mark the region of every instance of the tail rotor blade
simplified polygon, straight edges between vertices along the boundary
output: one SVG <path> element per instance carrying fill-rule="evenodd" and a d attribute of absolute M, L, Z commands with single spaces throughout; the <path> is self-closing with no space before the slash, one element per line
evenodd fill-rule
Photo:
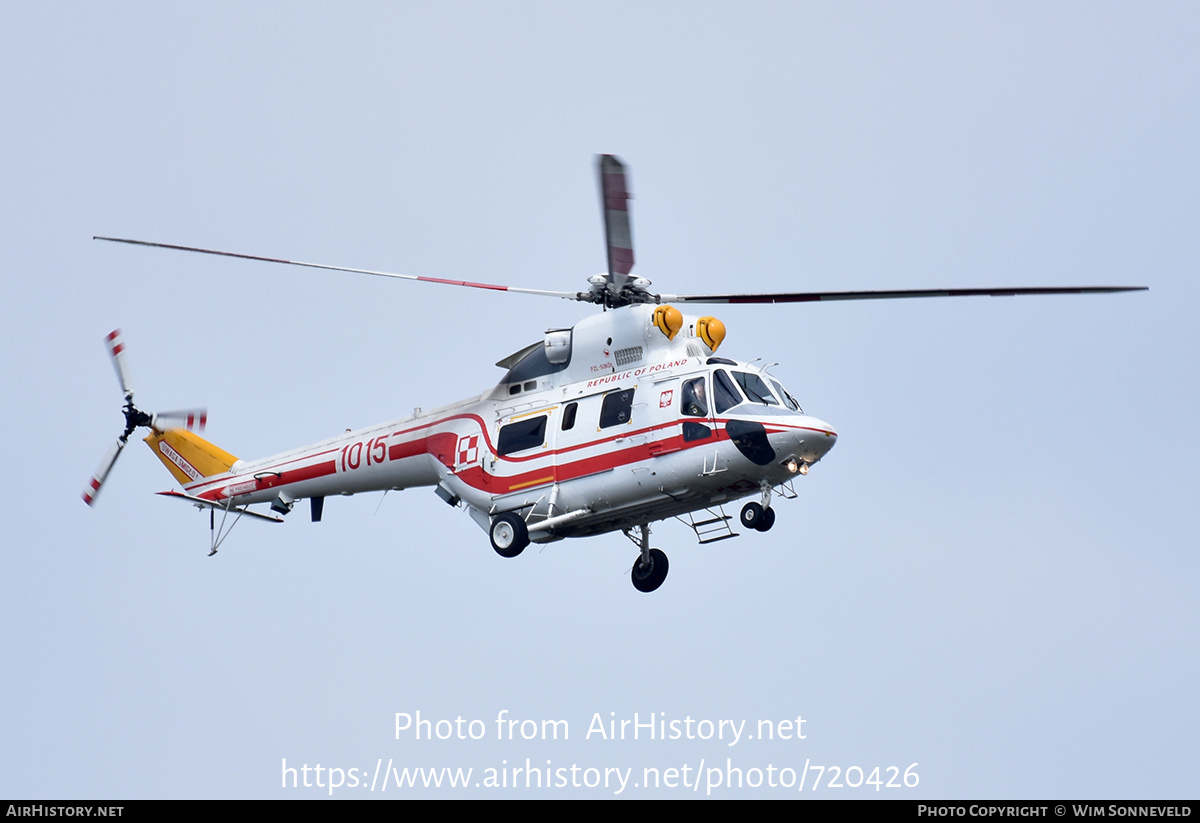
<path fill-rule="evenodd" d="M 203 432 L 207 423 L 207 409 L 189 409 L 173 411 L 154 413 L 152 425 L 157 428 L 159 422 L 176 421 L 191 431 Z"/>
<path fill-rule="evenodd" d="M 82 498 L 89 506 L 93 506 L 103 484 L 114 465 L 125 444 L 125 439 L 118 439 L 110 449 L 100 467 L 83 491 Z"/>
<path fill-rule="evenodd" d="M 124 357 L 124 343 L 121 329 L 116 329 L 106 336 L 106 341 L 122 391 L 127 399 L 132 397 L 133 391 Z"/>

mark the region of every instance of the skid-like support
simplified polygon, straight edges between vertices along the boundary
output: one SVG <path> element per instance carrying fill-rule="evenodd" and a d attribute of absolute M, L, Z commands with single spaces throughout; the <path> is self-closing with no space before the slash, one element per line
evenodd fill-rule
<path fill-rule="evenodd" d="M 219 547 L 243 515 L 276 523 L 283 523 L 283 518 L 252 511 L 245 507 L 232 506 L 232 499 L 227 499 L 224 504 L 214 501 L 174 491 L 158 492 L 163 496 L 187 501 L 199 508 L 208 508 L 210 512 L 210 549 L 209 556 L 215 555 Z M 215 520 L 215 512 L 218 510 L 222 511 L 222 520 L 218 527 Z M 236 514 L 233 520 L 226 525 L 230 513 Z"/>

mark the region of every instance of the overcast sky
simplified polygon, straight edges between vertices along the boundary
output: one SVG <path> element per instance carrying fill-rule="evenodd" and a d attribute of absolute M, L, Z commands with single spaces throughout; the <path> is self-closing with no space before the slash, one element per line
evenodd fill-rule
<path fill-rule="evenodd" d="M 334 797 L 404 797 L 420 792 L 369 786 L 380 767 L 473 769 L 467 789 L 428 789 L 432 797 L 590 797 L 633 796 L 798 797 L 831 797 L 1196 797 L 1200 752 L 1196 508 L 1200 83 L 1194 3 L 751 3 L 292 4 L 7 3 L 0 7 L 0 236 L 8 344 L 0 419 L 8 460 L 0 511 L 5 555 L 0 730 L 0 795 L 46 798 L 327 797 L 330 767 L 343 775 Z M 775 529 L 703 547 L 674 520 L 653 528 L 672 570 L 660 591 L 643 596 L 628 583 L 635 548 L 619 534 L 533 547 L 514 560 L 499 559 L 476 524 L 425 489 L 328 500 L 320 525 L 298 509 L 283 526 L 244 521 L 210 559 L 206 515 L 154 495 L 174 481 L 137 439 L 126 450 L 93 510 L 78 495 L 121 427 L 121 398 L 102 337 L 123 327 L 139 405 L 149 410 L 207 405 L 211 441 L 250 459 L 480 393 L 502 376 L 493 362 L 595 309 L 554 300 L 296 269 L 92 242 L 92 235 L 115 235 L 446 278 L 576 290 L 605 266 L 594 154 L 614 152 L 628 164 L 637 273 L 667 292 L 1117 284 L 1151 286 L 1142 294 L 719 308 L 729 331 L 722 355 L 766 361 L 804 406 L 839 430 L 838 446 L 779 504 Z M 591 723 L 635 718 L 681 722 L 682 740 L 603 740 Z M 419 740 L 394 718 L 479 720 L 481 740 Z M 567 740 L 496 740 L 500 716 L 566 722 Z M 759 722 L 802 719 L 803 739 L 761 740 Z M 579 786 L 526 789 L 525 761 Z M 644 769 L 679 770 L 679 786 L 646 787 Z M 287 766 L 325 787 L 284 789 Z"/>

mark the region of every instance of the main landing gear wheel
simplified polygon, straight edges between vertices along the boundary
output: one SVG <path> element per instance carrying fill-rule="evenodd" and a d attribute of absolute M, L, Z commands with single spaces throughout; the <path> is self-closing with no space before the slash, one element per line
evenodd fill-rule
<path fill-rule="evenodd" d="M 644 562 L 640 554 L 632 567 L 631 579 L 634 586 L 638 591 L 648 593 L 654 591 L 662 585 L 667 575 L 669 566 L 667 556 L 660 549 L 650 549 L 648 563 Z"/>
<path fill-rule="evenodd" d="M 520 554 L 529 543 L 528 529 L 524 520 L 517 514 L 513 512 L 507 512 L 494 517 L 490 529 L 490 537 L 492 546 L 499 555 L 506 558 L 512 558 Z"/>

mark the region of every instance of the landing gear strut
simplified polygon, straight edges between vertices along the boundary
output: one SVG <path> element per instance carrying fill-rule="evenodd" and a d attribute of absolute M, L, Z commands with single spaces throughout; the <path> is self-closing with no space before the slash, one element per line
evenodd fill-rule
<path fill-rule="evenodd" d="M 493 548 L 501 556 L 507 558 L 517 557 L 529 543 L 528 529 L 524 520 L 514 512 L 505 512 L 495 517 L 492 521 L 490 529 L 490 537 Z"/>
<path fill-rule="evenodd" d="M 649 525 L 640 525 L 641 538 L 640 542 L 642 551 L 632 567 L 631 578 L 633 585 L 638 591 L 648 593 L 654 591 L 662 585 L 666 578 L 669 566 L 666 554 L 659 549 L 649 548 Z"/>

